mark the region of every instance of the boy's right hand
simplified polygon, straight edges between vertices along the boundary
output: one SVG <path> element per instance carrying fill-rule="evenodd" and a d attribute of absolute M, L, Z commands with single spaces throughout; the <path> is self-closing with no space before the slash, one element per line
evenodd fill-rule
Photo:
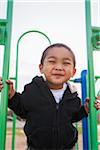
<path fill-rule="evenodd" d="M 8 96 L 10 100 L 13 96 L 14 96 L 15 92 L 13 84 L 14 83 L 10 80 L 6 80 L 6 82 L 8 86 Z M 3 87 L 2 78 L 0 76 L 0 92 L 1 92 Z"/>
<path fill-rule="evenodd" d="M 6 82 L 8 86 L 8 96 L 10 100 L 15 94 L 14 85 L 13 87 L 13 82 L 10 80 L 6 80 Z"/>
<path fill-rule="evenodd" d="M 0 76 L 0 93 L 3 87 L 2 78 Z"/>

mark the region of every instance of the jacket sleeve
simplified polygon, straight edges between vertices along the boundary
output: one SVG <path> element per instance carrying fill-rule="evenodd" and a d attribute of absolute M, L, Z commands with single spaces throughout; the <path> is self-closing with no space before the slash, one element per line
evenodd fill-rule
<path fill-rule="evenodd" d="M 24 91 L 21 93 L 23 94 L 21 94 L 17 92 L 15 94 L 12 98 L 8 100 L 8 107 L 12 110 L 13 110 L 15 114 L 19 116 L 23 119 L 26 119 L 27 113 L 27 111 L 24 106 L 24 102 L 26 98 L 25 96 L 26 94 L 25 95 L 26 91 L 26 87 L 25 85 Z"/>
<path fill-rule="evenodd" d="M 87 112 L 85 110 L 84 106 L 81 106 L 78 112 L 74 113 L 73 112 L 72 119 L 72 123 L 77 122 L 83 119 L 83 118 L 88 116 Z"/>

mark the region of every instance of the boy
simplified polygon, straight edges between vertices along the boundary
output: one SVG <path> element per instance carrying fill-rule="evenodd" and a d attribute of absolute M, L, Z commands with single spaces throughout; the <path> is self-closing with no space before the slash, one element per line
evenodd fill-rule
<path fill-rule="evenodd" d="M 37 76 L 33 78 L 32 82 L 26 85 L 22 94 L 16 92 L 13 87 L 13 83 L 9 80 L 6 81 L 9 87 L 9 99 L 8 104 L 9 108 L 13 110 L 17 115 L 24 119 L 26 119 L 26 123 L 24 127 L 24 131 L 27 137 L 28 149 L 29 150 L 65 150 L 63 149 L 69 150 L 73 149 L 78 138 L 78 134 L 77 130 L 74 126 L 73 123 L 78 121 L 82 119 L 83 117 L 87 117 L 88 115 L 88 100 L 86 100 L 85 105 L 81 107 L 81 101 L 79 97 L 78 96 L 77 92 L 68 82 L 71 77 L 73 77 L 76 71 L 75 67 L 76 63 L 75 61 L 75 57 L 71 49 L 65 45 L 60 43 L 55 44 L 51 45 L 50 46 L 46 48 L 42 55 L 41 61 L 39 66 L 40 72 L 45 76 L 41 77 Z M 1 81 L 1 90 L 3 86 Z M 95 107 L 97 108 L 97 103 L 95 103 Z"/>

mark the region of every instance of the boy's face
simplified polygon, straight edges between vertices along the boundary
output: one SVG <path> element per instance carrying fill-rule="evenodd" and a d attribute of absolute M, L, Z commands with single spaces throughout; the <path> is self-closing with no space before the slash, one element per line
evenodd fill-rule
<path fill-rule="evenodd" d="M 43 65 L 41 64 L 39 65 L 40 71 L 43 75 L 44 74 L 49 87 L 52 89 L 59 89 L 63 87 L 63 83 L 64 83 L 70 79 L 72 77 L 73 77 L 76 71 L 75 67 L 74 69 L 73 57 L 71 52 L 65 48 L 61 47 L 55 47 L 50 49 L 49 49 L 43 63 Z"/>

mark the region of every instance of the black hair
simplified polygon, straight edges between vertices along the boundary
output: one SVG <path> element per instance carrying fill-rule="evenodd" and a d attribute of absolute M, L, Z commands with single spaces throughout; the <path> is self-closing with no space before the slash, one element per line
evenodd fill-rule
<path fill-rule="evenodd" d="M 72 50 L 71 51 L 71 47 L 70 49 L 67 45 L 60 43 L 57 43 L 53 44 L 49 46 L 43 51 L 40 63 L 43 64 L 45 58 L 47 54 L 49 49 L 56 47 L 61 47 L 65 48 L 71 52 L 73 59 L 74 66 L 75 68 L 76 64 L 75 56 Z"/>

